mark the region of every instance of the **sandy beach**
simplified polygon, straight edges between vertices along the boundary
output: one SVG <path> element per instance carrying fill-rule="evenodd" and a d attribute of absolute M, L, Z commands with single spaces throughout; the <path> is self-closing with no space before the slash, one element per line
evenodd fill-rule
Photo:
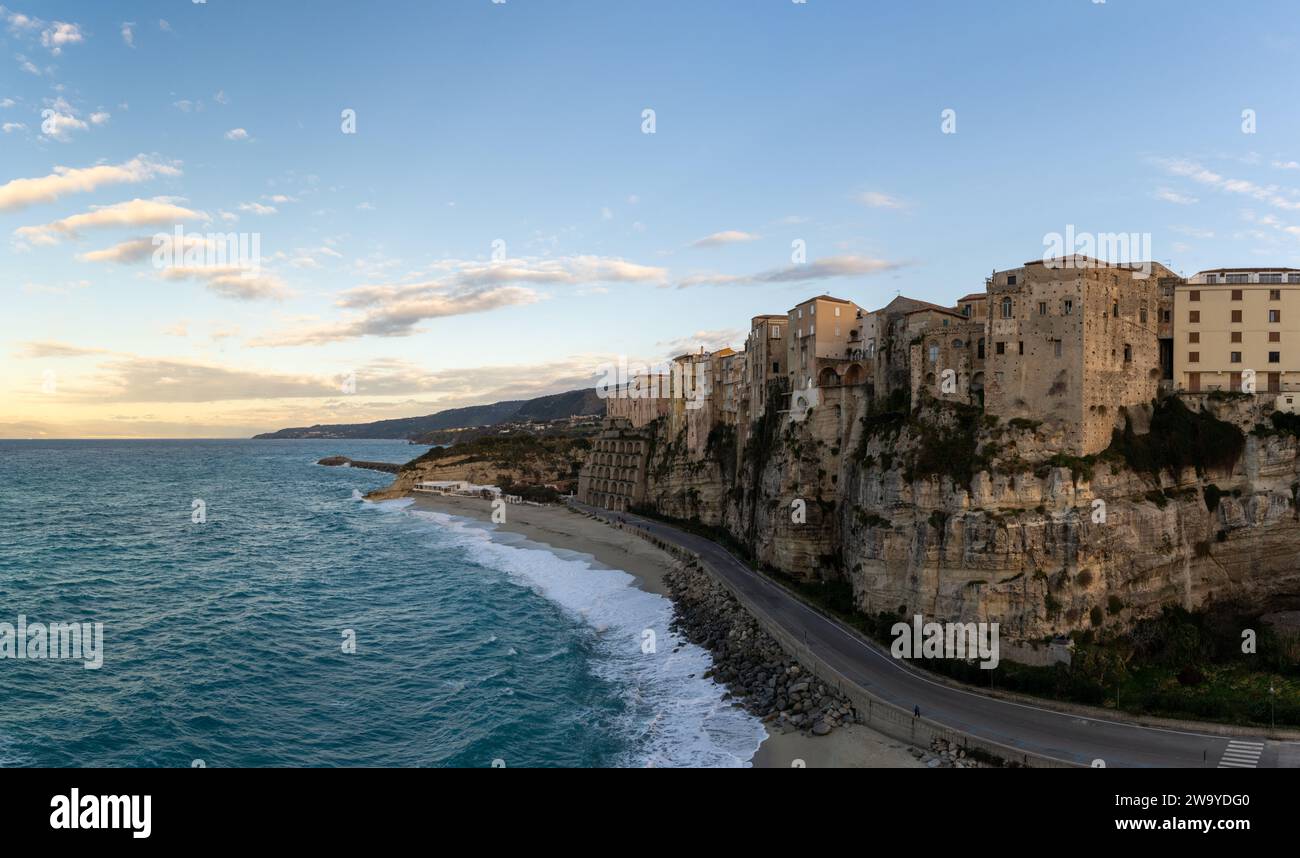
<path fill-rule="evenodd" d="M 497 527 L 522 536 L 543 548 L 560 549 L 589 555 L 597 568 L 619 569 L 633 575 L 639 588 L 669 598 L 663 575 L 677 562 L 672 557 L 644 540 L 560 506 L 510 505 L 507 509 L 507 521 Z M 847 725 L 822 738 L 801 732 L 782 733 L 769 726 L 769 736 L 751 760 L 755 768 L 790 768 L 801 762 L 808 767 L 923 767 L 903 743 L 888 738 L 861 725 Z M 486 521 L 490 521 L 491 503 L 476 498 L 420 495 L 412 496 L 417 508 Z"/>

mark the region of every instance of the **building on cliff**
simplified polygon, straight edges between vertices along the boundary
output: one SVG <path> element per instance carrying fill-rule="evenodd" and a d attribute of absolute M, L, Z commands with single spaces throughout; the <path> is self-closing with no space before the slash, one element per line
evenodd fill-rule
<path fill-rule="evenodd" d="M 644 428 L 636 428 L 625 418 L 607 417 L 602 430 L 593 441 L 587 462 L 580 472 L 577 491 L 578 500 L 588 505 L 605 509 L 623 511 L 644 502 L 646 490 L 646 470 L 651 434 Z"/>
<path fill-rule="evenodd" d="M 805 301 L 790 310 L 787 317 L 791 335 L 787 338 L 786 362 L 790 393 L 789 415 L 792 420 L 802 421 L 810 410 L 822 401 L 822 390 L 862 385 L 868 381 L 868 368 L 865 364 L 862 331 L 863 310 L 851 301 L 823 295 Z"/>
<path fill-rule="evenodd" d="M 986 285 L 990 304 L 984 402 L 987 413 L 1006 419 L 1022 418 L 1051 424 L 1062 440 L 1062 451 L 1084 456 L 1108 447 L 1113 429 L 1122 426 L 1124 407 L 1147 404 L 1157 397 L 1162 376 L 1159 338 L 1160 280 L 1177 276 L 1159 263 L 1115 264 L 1080 256 L 1031 261 L 1020 267 L 994 273 Z"/>
<path fill-rule="evenodd" d="M 1178 284 L 1174 292 L 1174 326 L 1178 336 L 1173 357 L 1173 376 L 1175 384 L 1185 392 L 1248 391 L 1264 395 L 1300 391 L 1300 270 L 1287 268 L 1231 268 L 1202 271 Z"/>

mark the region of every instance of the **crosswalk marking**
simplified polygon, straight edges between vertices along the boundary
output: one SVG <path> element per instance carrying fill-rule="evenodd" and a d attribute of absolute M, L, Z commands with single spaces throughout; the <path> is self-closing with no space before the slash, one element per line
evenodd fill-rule
<path fill-rule="evenodd" d="M 1260 757 L 1265 747 L 1263 743 L 1248 742 L 1236 740 L 1230 740 L 1223 754 L 1218 767 L 1256 768 Z"/>

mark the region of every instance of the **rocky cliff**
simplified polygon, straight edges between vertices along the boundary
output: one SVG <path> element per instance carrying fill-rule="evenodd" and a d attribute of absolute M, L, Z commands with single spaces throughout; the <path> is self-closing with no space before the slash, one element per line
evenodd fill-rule
<path fill-rule="evenodd" d="M 711 433 L 712 446 L 690 451 L 682 438 L 657 437 L 649 465 L 648 505 L 654 512 L 719 528 L 741 544 L 762 564 L 808 580 L 847 580 L 862 612 L 919 612 L 940 620 L 999 621 L 1005 638 L 1029 641 L 1100 625 L 1121 629 L 1169 604 L 1194 609 L 1229 601 L 1251 611 L 1300 606 L 1300 531 L 1296 503 L 1300 477 L 1295 428 L 1273 423 L 1270 406 L 1252 396 L 1201 396 L 1169 400 L 1127 414 L 1110 450 L 1095 457 L 1061 457 L 1049 431 L 1029 421 L 999 422 L 973 407 L 927 401 L 919 404 L 862 400 L 842 389 L 829 391 L 801 424 L 771 417 L 752 427 L 744 447 L 729 446 Z"/>
<path fill-rule="evenodd" d="M 516 492 L 553 485 L 558 493 L 570 492 L 576 483 L 577 473 L 590 447 L 589 439 L 577 437 L 542 437 L 527 435 L 510 435 L 482 438 L 445 448 L 435 448 L 401 467 L 392 485 L 367 496 L 374 501 L 406 496 L 417 482 L 463 480 L 478 484 L 494 485 Z"/>

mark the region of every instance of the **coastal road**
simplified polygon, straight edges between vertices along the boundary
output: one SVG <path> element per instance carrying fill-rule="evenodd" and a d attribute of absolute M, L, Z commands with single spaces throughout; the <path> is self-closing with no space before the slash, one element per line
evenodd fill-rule
<path fill-rule="evenodd" d="M 1230 768 L 1300 767 L 1300 743 L 1245 735 L 1227 737 L 1189 729 L 1157 727 L 1084 716 L 1027 703 L 999 699 L 939 681 L 893 658 L 888 652 L 813 609 L 709 539 L 654 520 L 627 513 L 615 513 L 572 502 L 573 507 L 609 521 L 623 520 L 665 541 L 694 552 L 717 575 L 752 602 L 767 618 L 807 645 L 838 672 L 873 695 L 911 712 L 918 705 L 925 719 L 1007 747 L 1086 767 L 1101 759 L 1107 767 L 1169 767 Z"/>

